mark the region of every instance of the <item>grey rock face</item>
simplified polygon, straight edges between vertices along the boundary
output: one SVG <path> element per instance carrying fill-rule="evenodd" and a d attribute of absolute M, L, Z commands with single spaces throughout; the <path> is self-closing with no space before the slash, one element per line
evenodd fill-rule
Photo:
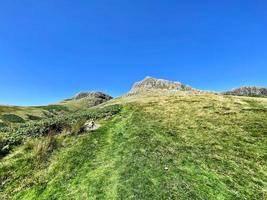
<path fill-rule="evenodd" d="M 223 94 L 227 95 L 244 96 L 261 97 L 267 97 L 267 88 L 259 87 L 253 87 L 249 86 L 247 87 L 242 87 L 231 90 L 232 91 L 223 92 Z"/>
<path fill-rule="evenodd" d="M 129 94 L 133 94 L 141 92 L 151 91 L 156 90 L 160 90 L 177 91 L 191 91 L 195 90 L 189 86 L 183 84 L 179 82 L 170 81 L 162 79 L 158 79 L 150 77 L 146 77 L 145 79 L 139 82 L 135 83 L 131 90 Z"/>

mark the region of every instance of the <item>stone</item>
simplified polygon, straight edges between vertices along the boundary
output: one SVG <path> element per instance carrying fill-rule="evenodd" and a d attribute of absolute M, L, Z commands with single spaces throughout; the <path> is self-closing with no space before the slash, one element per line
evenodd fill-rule
<path fill-rule="evenodd" d="M 97 124 L 93 121 L 88 121 L 84 124 L 83 129 L 83 130 L 88 131 L 90 131 L 98 129 L 100 126 L 101 125 Z"/>

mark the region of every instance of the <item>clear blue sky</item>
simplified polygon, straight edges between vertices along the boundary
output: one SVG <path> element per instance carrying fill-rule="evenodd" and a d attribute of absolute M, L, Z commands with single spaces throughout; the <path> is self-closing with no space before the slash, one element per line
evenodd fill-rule
<path fill-rule="evenodd" d="M 147 75 L 167 79 L 180 81 L 196 88 L 221 91 L 244 85 L 250 85 L 267 86 L 267 0 L 261 0 L 134 0 L 0 0 L 0 104 L 34 105 L 52 103 L 71 96 L 80 91 L 100 90 L 115 96 L 125 93 L 130 89 L 132 83 L 143 78 Z"/>

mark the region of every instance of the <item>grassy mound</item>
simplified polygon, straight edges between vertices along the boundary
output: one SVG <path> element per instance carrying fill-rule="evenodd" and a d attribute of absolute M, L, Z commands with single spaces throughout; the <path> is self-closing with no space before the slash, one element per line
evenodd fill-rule
<path fill-rule="evenodd" d="M 14 146 L 12 151 L 1 160 L 0 171 L 0 199 L 147 199 L 266 199 L 267 177 L 267 134 L 267 101 L 264 99 L 223 96 L 206 94 L 192 95 L 164 94 L 166 95 L 136 96 L 125 97 L 113 101 L 108 104 L 123 104 L 122 108 L 116 105 L 87 111 L 60 119 L 59 123 L 69 124 L 70 119 L 95 117 L 101 124 L 101 128 L 88 133 L 78 134 L 67 134 L 63 132 L 50 134 L 39 134 L 40 130 L 35 128 L 21 133 L 23 140 L 20 144 Z M 12 135 L 5 135 L 8 139 Z M 48 127 L 41 125 L 37 127 Z"/>

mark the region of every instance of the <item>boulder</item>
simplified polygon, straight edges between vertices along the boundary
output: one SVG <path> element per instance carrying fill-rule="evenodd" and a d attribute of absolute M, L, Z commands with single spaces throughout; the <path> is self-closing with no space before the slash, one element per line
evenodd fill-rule
<path fill-rule="evenodd" d="M 99 124 L 98 124 L 93 121 L 88 121 L 84 124 L 83 129 L 85 131 L 90 131 L 98 129 L 100 126 Z"/>

